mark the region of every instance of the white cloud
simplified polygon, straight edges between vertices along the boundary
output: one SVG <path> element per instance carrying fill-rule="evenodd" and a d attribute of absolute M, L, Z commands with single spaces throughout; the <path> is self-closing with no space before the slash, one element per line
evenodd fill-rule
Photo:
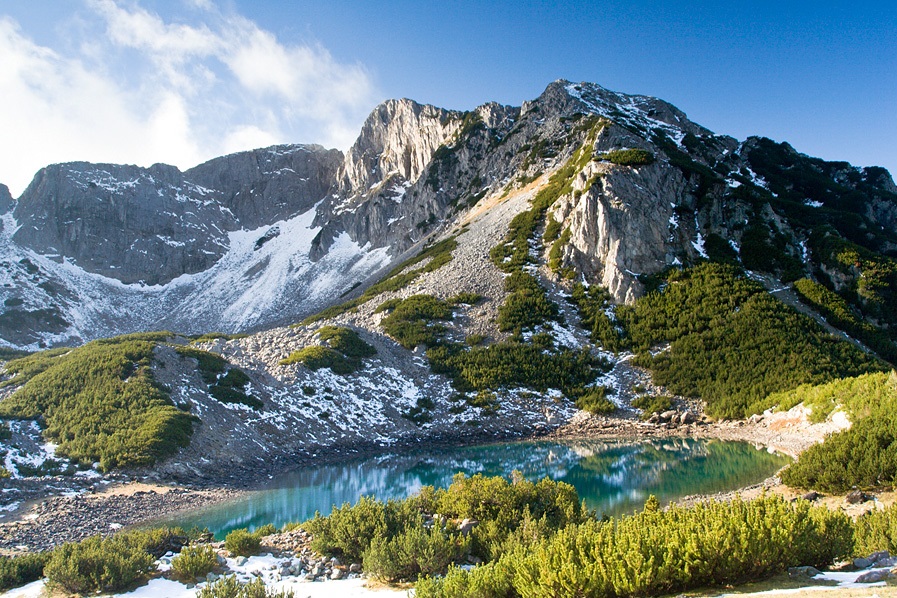
<path fill-rule="evenodd" d="M 80 160 L 146 164 L 166 162 L 185 168 L 217 155 L 276 143 L 307 142 L 345 148 L 354 140 L 362 121 L 377 99 L 370 75 L 360 64 L 342 64 L 320 45 L 287 44 L 242 15 L 222 13 L 210 0 L 187 0 L 200 11 L 202 22 L 174 24 L 134 3 L 112 0 L 86 0 L 91 28 L 77 28 L 79 39 L 66 40 L 65 48 L 80 48 L 69 54 L 36 44 L 11 18 L 0 17 L 0 81 L 3 97 L 0 126 L 5 141 L 0 151 L 0 181 L 9 185 L 15 197 L 22 191 L 38 168 L 53 162 Z"/>

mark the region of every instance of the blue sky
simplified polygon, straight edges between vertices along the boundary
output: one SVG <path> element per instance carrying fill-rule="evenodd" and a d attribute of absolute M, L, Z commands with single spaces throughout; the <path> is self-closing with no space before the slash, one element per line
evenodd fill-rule
<path fill-rule="evenodd" d="M 0 126 L 5 142 L 0 154 L 0 179 L 18 196 L 39 166 L 76 159 L 150 164 L 161 160 L 185 168 L 216 155 L 281 142 L 315 142 L 344 149 L 350 145 L 367 113 L 383 98 L 404 97 L 449 108 L 468 109 L 490 100 L 514 105 L 537 96 L 554 78 L 595 82 L 613 90 L 657 96 L 674 103 L 700 125 L 741 139 L 753 133 L 787 141 L 804 153 L 861 165 L 882 165 L 897 173 L 897 2 L 698 2 L 672 1 L 540 2 L 398 1 L 394 2 L 194 0 L 0 0 Z"/>

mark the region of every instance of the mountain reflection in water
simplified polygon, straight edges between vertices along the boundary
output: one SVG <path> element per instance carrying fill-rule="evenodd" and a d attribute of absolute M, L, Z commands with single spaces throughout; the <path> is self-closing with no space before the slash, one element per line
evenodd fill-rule
<path fill-rule="evenodd" d="M 788 458 L 747 443 L 696 439 L 670 438 L 645 440 L 585 440 L 520 442 L 427 450 L 378 456 L 339 464 L 296 470 L 276 478 L 266 487 L 238 499 L 197 511 L 169 522 L 186 527 L 207 527 L 220 538 L 230 530 L 242 527 L 254 528 L 269 522 L 281 527 L 286 522 L 307 520 L 318 511 L 327 514 L 333 505 L 356 502 L 362 495 L 371 495 L 383 500 L 406 497 L 426 485 L 446 487 L 456 473 L 509 476 L 516 469 L 529 479 L 537 480 L 546 476 L 573 485 L 590 508 L 613 516 L 640 509 L 647 496 L 654 494 L 664 503 L 688 495 L 729 491 L 762 481 L 789 462 Z"/>

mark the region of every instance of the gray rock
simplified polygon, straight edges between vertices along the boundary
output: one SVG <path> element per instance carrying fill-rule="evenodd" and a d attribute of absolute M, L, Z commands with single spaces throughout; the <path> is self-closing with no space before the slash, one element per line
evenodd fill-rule
<path fill-rule="evenodd" d="M 890 557 L 890 553 L 887 551 L 879 551 L 868 555 L 868 559 L 874 563 L 878 563 L 880 561 L 884 559 L 888 559 Z"/>
<path fill-rule="evenodd" d="M 693 413 L 689 411 L 684 411 L 680 416 L 680 420 L 682 424 L 690 424 L 695 422 L 695 417 Z"/>
<path fill-rule="evenodd" d="M 874 563 L 871 559 L 860 557 L 853 560 L 853 566 L 858 569 L 865 569 L 869 567 Z"/>
<path fill-rule="evenodd" d="M 659 415 L 660 422 L 670 422 L 673 417 L 677 415 L 677 411 L 670 410 L 663 412 Z"/>
<path fill-rule="evenodd" d="M 239 556 L 235 558 L 235 565 L 239 567 L 241 567 L 245 565 L 248 560 L 247 557 L 241 556 Z"/>
<path fill-rule="evenodd" d="M 803 495 L 801 498 L 808 501 L 816 501 L 820 496 L 819 492 L 812 491 Z"/>
<path fill-rule="evenodd" d="M 466 518 L 460 523 L 459 530 L 465 536 L 469 534 L 479 523 L 479 521 Z"/>
<path fill-rule="evenodd" d="M 855 490 L 850 492 L 846 496 L 846 501 L 850 504 L 858 504 L 869 500 L 869 497 L 863 492 L 859 490 Z"/>
<path fill-rule="evenodd" d="M 874 569 L 860 575 L 856 579 L 856 583 L 873 583 L 887 580 L 892 574 L 889 569 Z"/>
<path fill-rule="evenodd" d="M 361 572 L 362 568 L 360 564 L 356 563 L 352 563 L 349 567 L 349 572 L 352 573 L 357 573 Z"/>
<path fill-rule="evenodd" d="M 791 567 L 788 569 L 788 573 L 791 578 L 812 578 L 820 574 L 819 570 L 811 566 L 800 566 L 798 567 Z"/>
<path fill-rule="evenodd" d="M 331 573 L 329 577 L 333 580 L 337 580 L 342 579 L 344 573 L 341 569 L 337 568 L 333 568 Z"/>

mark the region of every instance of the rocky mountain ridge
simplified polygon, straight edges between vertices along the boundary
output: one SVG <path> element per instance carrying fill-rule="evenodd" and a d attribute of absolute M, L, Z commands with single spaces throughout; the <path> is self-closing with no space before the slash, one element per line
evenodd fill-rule
<path fill-rule="evenodd" d="M 139 167 L 74 163 L 43 168 L 18 200 L 0 198 L 4 213 L 0 257 L 4 265 L 0 338 L 6 345 L 33 349 L 139 330 L 170 329 L 191 333 L 253 330 L 297 320 L 371 285 L 386 268 L 486 208 L 490 200 L 542 180 L 566 163 L 592 132 L 591 159 L 576 173 L 569 193 L 552 206 L 548 218 L 561 224 L 564 241 L 556 250 L 554 276 L 567 269 L 608 289 L 616 302 L 630 302 L 645 292 L 644 278 L 677 264 L 689 264 L 715 250 L 740 255 L 746 232 L 749 244 L 776 244 L 776 263 L 760 264 L 779 277 L 785 268 L 809 270 L 826 266 L 811 262 L 806 247 L 810 226 L 795 230 L 786 211 L 802 211 L 816 226 L 831 225 L 869 249 L 894 252 L 895 184 L 885 170 L 814 161 L 785 145 L 754 137 L 743 142 L 711 133 L 662 100 L 613 92 L 596 85 L 556 81 L 538 98 L 517 108 L 488 104 L 466 113 L 421 105 L 409 100 L 389 100 L 375 109 L 347 154 L 314 146 L 277 146 L 218 158 L 184 172 L 168 166 Z M 800 173 L 778 191 L 775 185 L 790 170 Z"/>

